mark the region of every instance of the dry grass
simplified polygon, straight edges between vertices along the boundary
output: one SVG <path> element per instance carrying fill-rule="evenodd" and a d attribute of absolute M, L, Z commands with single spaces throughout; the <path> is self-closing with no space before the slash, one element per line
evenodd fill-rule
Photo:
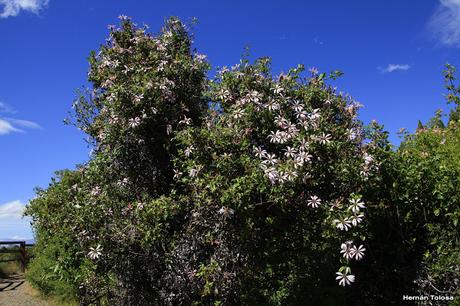
<path fill-rule="evenodd" d="M 2 262 L 4 263 L 0 263 L 0 277 L 6 277 L 14 273 L 17 273 L 21 271 L 20 266 L 21 265 L 17 262 Z"/>
<path fill-rule="evenodd" d="M 38 290 L 33 287 L 27 282 L 26 281 L 24 289 L 24 293 L 38 300 L 41 300 L 47 303 L 47 305 L 52 306 L 77 306 L 80 305 L 76 302 L 65 302 L 59 301 L 51 297 L 46 297 L 41 294 Z"/>

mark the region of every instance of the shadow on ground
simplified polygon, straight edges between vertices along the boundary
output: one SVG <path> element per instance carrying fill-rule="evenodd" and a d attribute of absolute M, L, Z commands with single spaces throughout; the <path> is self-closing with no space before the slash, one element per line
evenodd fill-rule
<path fill-rule="evenodd" d="M 25 283 L 24 276 L 23 274 L 14 273 L 8 277 L 0 278 L 0 292 L 6 291 L 10 291 L 18 289 L 19 287 Z"/>

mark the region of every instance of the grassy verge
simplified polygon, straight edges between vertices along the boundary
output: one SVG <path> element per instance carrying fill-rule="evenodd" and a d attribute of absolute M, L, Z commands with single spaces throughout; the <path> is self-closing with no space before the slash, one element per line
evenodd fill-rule
<path fill-rule="evenodd" d="M 17 261 L 13 261 L 3 262 L 1 261 L 12 259 L 16 259 L 18 258 L 18 254 L 12 253 L 0 253 L 0 277 L 7 277 L 13 273 L 17 273 L 21 271 L 19 262 Z"/>

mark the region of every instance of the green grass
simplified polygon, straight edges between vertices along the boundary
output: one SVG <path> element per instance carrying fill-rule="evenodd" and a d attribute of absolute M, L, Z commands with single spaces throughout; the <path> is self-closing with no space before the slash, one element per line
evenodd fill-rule
<path fill-rule="evenodd" d="M 0 277 L 6 277 L 14 273 L 20 272 L 21 271 L 20 262 L 18 261 L 1 262 L 2 260 L 13 259 L 17 259 L 19 258 L 19 254 L 13 253 L 0 253 Z"/>

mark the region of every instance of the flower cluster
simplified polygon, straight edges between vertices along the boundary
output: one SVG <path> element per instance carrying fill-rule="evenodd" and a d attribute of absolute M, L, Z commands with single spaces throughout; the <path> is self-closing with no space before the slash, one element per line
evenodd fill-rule
<path fill-rule="evenodd" d="M 266 193 L 289 195 L 287 201 L 302 203 L 306 213 L 312 208 L 327 220 L 331 220 L 337 236 L 356 236 L 360 231 L 359 225 L 364 219 L 363 210 L 365 206 L 358 192 L 371 174 L 378 169 L 374 160 L 363 139 L 364 135 L 362 124 L 356 119 L 356 113 L 360 105 L 347 96 L 324 84 L 322 77 L 315 72 L 304 84 L 300 79 L 301 68 L 292 70 L 287 74 L 274 79 L 264 70 L 269 61 L 262 59 L 251 66 L 246 60 L 231 68 L 223 68 L 211 86 L 211 96 L 215 105 L 206 119 L 204 131 L 197 133 L 196 129 L 185 129 L 180 135 L 183 146 L 182 154 L 186 161 L 178 160 L 176 173 L 190 173 L 187 177 L 176 175 L 176 179 L 188 184 L 199 195 L 204 195 L 213 183 L 211 178 L 223 176 L 229 179 L 251 181 L 245 176 L 254 171 L 263 176 L 268 184 Z M 241 209 L 236 209 L 235 202 L 231 208 L 225 203 L 217 201 L 220 205 L 219 212 L 227 221 L 241 218 Z M 345 259 L 361 259 L 364 255 L 364 246 L 347 248 Z M 349 275 L 349 266 L 340 281 L 340 285 L 347 285 L 354 281 L 354 276 Z M 280 198 L 273 199 L 266 195 L 261 203 L 281 203 Z M 342 173 L 353 173 L 347 181 L 335 169 L 341 169 Z M 199 196 L 196 201 L 215 202 L 217 198 L 205 199 Z M 258 189 L 245 191 L 245 193 L 259 193 Z M 245 208 L 249 202 L 238 204 Z M 349 205 L 343 205 L 346 198 Z M 304 190 L 300 195 L 297 190 Z M 234 194 L 236 200 L 240 195 Z"/>

